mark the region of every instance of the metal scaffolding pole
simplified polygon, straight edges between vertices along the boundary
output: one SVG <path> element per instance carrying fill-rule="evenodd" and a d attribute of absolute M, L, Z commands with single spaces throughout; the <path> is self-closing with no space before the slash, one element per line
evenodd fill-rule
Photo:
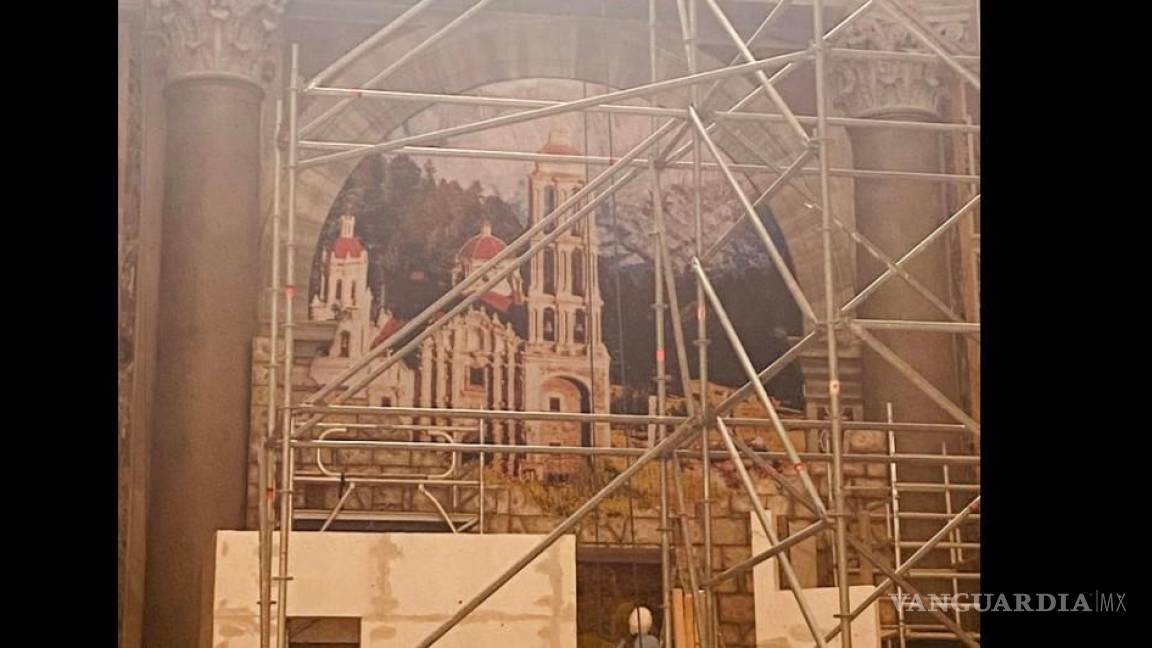
<path fill-rule="evenodd" d="M 806 149 L 786 168 L 777 177 L 752 204 L 753 207 L 768 201 L 785 187 L 789 185 L 792 178 L 802 169 L 803 165 L 812 156 L 812 149 Z M 702 262 L 706 262 L 729 241 L 731 237 L 749 216 L 746 211 L 743 216 L 729 227 L 710 247 L 699 255 Z"/>
<path fill-rule="evenodd" d="M 894 570 L 894 575 L 901 576 L 905 574 L 949 535 L 953 530 L 963 523 L 968 517 L 979 509 L 980 496 L 978 495 L 971 503 L 962 509 L 947 523 L 919 548 L 916 552 Z M 871 593 L 852 610 L 850 615 L 853 619 L 862 613 L 890 587 L 897 583 L 889 577 L 876 586 Z M 830 641 L 841 632 L 841 627 L 836 627 L 825 636 L 826 641 Z"/>
<path fill-rule="evenodd" d="M 642 97 L 712 80 L 736 76 L 810 57 L 807 49 L 758 60 L 745 64 L 696 73 L 630 88 L 570 101 L 557 105 L 504 115 L 421 134 L 388 140 L 362 148 L 311 158 L 301 163 L 306 167 L 361 157 L 370 153 L 381 153 L 408 145 L 436 142 L 451 137 L 558 115 L 620 100 Z"/>
<path fill-rule="evenodd" d="M 281 438 L 280 530 L 278 551 L 277 648 L 288 648 L 287 616 L 289 545 L 292 528 L 294 454 L 290 442 L 293 422 L 291 377 L 294 360 L 294 312 L 293 308 L 295 269 L 295 245 L 296 189 L 299 171 L 297 165 L 299 82 L 299 45 L 292 43 L 290 58 L 288 108 L 287 197 L 287 229 L 285 245 L 285 270 L 287 282 L 284 288 L 284 348 L 283 377 L 284 381 Z"/>
<path fill-rule="evenodd" d="M 386 25 L 323 69 L 304 84 L 303 91 L 309 93 L 319 85 L 326 82 L 346 68 L 357 59 L 384 41 L 399 30 L 406 23 L 426 8 L 440 0 L 421 0 Z"/>
<path fill-rule="evenodd" d="M 663 207 L 660 189 L 660 172 L 654 163 L 650 166 L 654 219 L 652 236 L 654 267 L 654 297 L 653 301 L 656 345 L 656 370 L 655 381 L 657 393 L 656 415 L 666 414 L 667 373 L 665 363 L 665 333 L 664 329 L 665 307 L 663 291 L 663 276 L 665 268 L 660 259 L 660 246 L 662 241 Z M 668 510 L 669 456 L 660 461 L 659 471 L 661 590 L 662 619 L 661 626 L 662 646 L 672 646 L 672 586 L 670 532 Z M 648 1 L 650 83 L 658 81 L 657 60 L 657 23 L 656 0 Z M 656 426 L 655 437 L 649 440 L 649 445 L 655 445 L 655 438 L 663 439 L 668 431 L 664 426 Z M 656 118 L 652 117 L 651 131 L 657 130 Z"/>
<path fill-rule="evenodd" d="M 851 323 L 860 328 L 867 330 L 914 331 L 966 334 L 979 334 L 981 328 L 979 322 L 949 322 L 902 320 L 852 319 Z"/>
<path fill-rule="evenodd" d="M 695 63 L 695 36 L 689 41 L 686 22 L 687 10 L 684 6 L 684 0 L 677 0 L 682 32 L 685 36 L 685 47 L 690 69 L 694 69 Z M 824 35 L 824 40 L 828 41 L 841 33 L 866 11 L 874 0 L 866 0 L 864 3 Z M 754 100 L 762 91 L 762 86 L 758 86 L 726 111 L 731 114 L 735 114 Z M 770 83 L 776 83 L 799 67 L 800 61 L 791 61 L 769 78 Z M 703 97 L 693 102 L 698 108 L 706 104 L 722 83 L 717 80 L 705 93 Z M 775 16 L 778 5 L 766 18 L 745 44 L 751 44 L 754 40 L 770 23 Z M 688 150 L 691 144 L 687 144 L 670 156 L 674 159 L 678 158 Z M 739 54 L 729 62 L 729 66 L 734 65 L 741 59 Z M 710 134 L 717 125 L 713 122 L 707 130 Z M 782 114 L 779 119 L 785 119 Z"/>
<path fill-rule="evenodd" d="M 702 599 L 701 578 L 698 571 L 693 543 L 688 521 L 688 509 L 685 500 L 681 467 L 677 455 L 671 463 L 671 477 L 678 507 L 678 518 L 687 566 L 689 585 L 693 594 L 693 604 L 694 612 L 699 619 L 706 619 L 706 602 Z M 695 628 L 700 645 L 705 647 L 708 643 L 707 631 L 699 622 Z"/>
<path fill-rule="evenodd" d="M 969 416 L 962 408 L 953 402 L 926 379 L 910 364 L 855 322 L 850 322 L 848 326 L 855 335 L 895 368 L 935 403 L 963 424 L 975 435 L 980 436 L 980 424 Z"/>
<path fill-rule="evenodd" d="M 663 287 L 673 316 L 671 322 L 675 349 L 679 372 L 681 390 L 689 417 L 695 416 L 698 410 L 696 401 L 691 397 L 691 379 L 678 295 L 664 221 L 662 196 L 657 173 L 654 199 L 660 207 L 653 210 L 657 240 L 657 257 L 654 261 L 662 268 Z M 695 561 L 692 538 L 687 521 L 687 509 L 684 500 L 679 454 L 675 454 L 671 459 L 672 475 L 680 513 L 679 518 L 686 559 L 689 563 L 689 580 L 693 593 L 693 605 L 696 610 L 696 616 L 703 621 L 695 626 L 702 645 L 709 645 L 713 638 L 706 627 L 707 591 L 711 591 L 711 585 L 707 585 L 707 590 L 702 590 Z M 700 457 L 703 465 L 711 460 L 705 443 Z M 702 526 L 709 546 L 711 530 L 710 526 L 705 520 Z M 702 438 L 706 438 L 706 432 L 701 430 Z"/>
<path fill-rule="evenodd" d="M 903 589 L 923 598 L 922 594 L 919 589 L 879 558 L 875 556 L 869 547 L 858 539 L 848 535 L 847 540 L 852 544 L 857 553 L 886 575 L 888 579 L 899 584 Z M 970 648 L 979 648 L 979 644 L 954 620 L 939 610 L 930 607 L 928 612 L 938 619 L 955 634 L 957 638 Z"/>
<path fill-rule="evenodd" d="M 843 648 L 851 648 L 852 642 L 850 613 L 851 608 L 847 548 L 847 512 L 843 487 L 842 444 L 840 397 L 841 389 L 836 331 L 837 319 L 835 300 L 835 280 L 833 266 L 833 249 L 828 165 L 828 151 L 826 73 L 826 45 L 823 38 L 823 0 L 814 0 L 812 10 L 815 53 L 815 85 L 818 123 L 816 137 L 817 157 L 820 169 L 820 197 L 825 315 L 823 324 L 827 346 L 829 414 L 832 457 L 830 487 L 835 519 L 834 533 L 835 557 L 839 600 L 841 637 Z"/>
<path fill-rule="evenodd" d="M 891 271 L 901 278 L 939 311 L 954 322 L 964 322 L 964 318 L 953 310 L 921 282 L 901 267 L 897 266 L 895 262 L 875 244 L 861 234 L 855 229 L 833 216 L 833 223 L 847 234 L 873 257 L 885 265 L 887 269 Z"/>
<path fill-rule="evenodd" d="M 744 210 L 747 218 L 754 228 L 768 252 L 773 263 L 807 322 L 816 323 L 818 319 L 810 303 L 802 291 L 797 280 L 778 249 L 743 190 L 738 181 L 724 160 L 723 155 L 714 141 L 708 134 L 697 112 L 690 108 L 690 118 L 700 138 L 708 148 L 715 162 L 720 168 Z"/>
<path fill-rule="evenodd" d="M 754 391 L 773 423 L 773 427 L 782 443 L 812 502 L 816 504 L 818 514 L 822 519 L 828 515 L 817 490 L 804 463 L 800 458 L 780 419 L 775 407 L 758 377 L 744 346 L 698 260 L 693 258 L 692 267 L 700 281 L 706 295 L 716 313 L 718 319 Z"/>
<path fill-rule="evenodd" d="M 754 74 L 764 92 L 780 111 L 785 118 L 789 126 L 803 144 L 807 145 L 809 141 L 808 134 L 799 123 L 787 104 L 762 70 L 759 70 Z M 756 60 L 746 44 L 732 25 L 727 16 L 715 0 L 705 0 L 712 12 L 724 31 L 734 43 L 741 57 L 748 63 Z"/>
<path fill-rule="evenodd" d="M 282 151 L 279 140 L 283 117 L 283 100 L 277 99 L 275 111 L 273 173 L 273 196 L 271 224 L 271 268 L 268 292 L 269 305 L 269 356 L 267 367 L 269 386 L 265 436 L 258 451 L 258 505 L 260 548 L 260 648 L 269 648 L 271 640 L 272 569 L 272 544 L 274 464 L 270 442 L 275 434 L 277 417 L 276 410 L 279 312 L 280 284 L 280 248 Z"/>
<path fill-rule="evenodd" d="M 714 576 L 710 585 L 715 585 L 745 573 L 761 563 L 818 534 L 828 527 L 830 523 L 824 519 L 818 521 L 782 540 L 768 549 L 737 564 Z"/>
<path fill-rule="evenodd" d="M 478 0 L 475 4 L 402 55 L 387 67 L 363 84 L 363 88 L 369 88 L 374 85 L 381 82 L 431 46 L 450 34 L 493 0 Z M 300 133 L 301 137 L 307 136 L 344 111 L 356 99 L 356 97 L 342 99 L 301 128 Z M 411 17 L 407 12 L 396 20 L 408 19 L 404 16 Z"/>
<path fill-rule="evenodd" d="M 888 467 L 889 477 L 889 482 L 891 525 L 894 563 L 898 566 L 902 564 L 901 523 L 903 517 L 901 512 L 900 493 L 897 465 L 893 463 Z M 896 617 L 900 648 L 906 648 L 905 614 L 902 606 L 896 606 Z M 896 455 L 895 436 L 890 429 L 887 435 L 888 451 L 890 455 Z M 886 416 L 889 421 L 893 420 L 893 408 L 891 402 L 886 402 Z M 898 597 L 902 591 L 898 584 L 896 591 Z"/>
<path fill-rule="evenodd" d="M 293 407 L 293 411 L 303 414 L 380 415 L 415 417 L 435 416 L 455 418 L 469 418 L 485 420 L 548 421 L 576 423 L 607 423 L 625 426 L 664 425 L 678 425 L 684 423 L 693 412 L 690 405 L 689 416 L 659 416 L 517 410 L 484 410 L 461 408 L 438 408 L 341 405 L 312 405 L 302 404 Z M 966 432 L 963 424 L 865 421 L 843 421 L 843 429 L 869 430 L 886 429 L 901 433 L 934 432 Z M 770 365 L 758 374 L 761 382 L 768 382 L 785 365 L 793 360 L 817 338 L 817 332 L 813 332 L 803 338 Z M 464 430 L 473 428 L 450 426 L 412 425 L 406 426 L 387 423 L 372 424 L 318 423 L 316 427 L 362 427 L 403 430 Z M 750 427 L 774 427 L 772 419 L 724 416 L 723 420 L 731 426 Z M 813 419 L 780 419 L 787 429 L 827 428 L 828 421 Z M 731 398 L 742 402 L 752 391 L 749 385 L 734 392 Z M 668 300 L 672 308 L 677 307 Z"/>
<path fill-rule="evenodd" d="M 705 418 L 700 434 L 702 471 L 702 501 L 704 553 L 704 583 L 710 582 L 713 574 L 713 558 L 712 473 L 710 449 L 710 428 L 707 423 L 710 412 L 709 389 L 710 385 L 707 322 L 707 312 L 700 297 L 700 288 L 697 284 L 697 336 L 695 342 L 698 352 L 699 413 Z M 692 166 L 694 245 L 697 255 L 703 246 L 704 227 L 701 197 L 703 188 L 701 142 L 695 132 L 692 141 Z M 698 23 L 699 15 L 696 0 L 688 0 L 685 45 L 690 53 L 689 66 L 693 73 L 698 72 L 699 36 Z M 715 596 L 713 588 L 705 583 L 703 590 L 706 615 L 703 619 L 703 631 L 707 638 L 704 647 L 709 648 L 720 643 Z M 689 112 L 690 116 L 702 102 L 699 85 L 691 87 Z M 774 91 L 770 83 L 760 86 Z M 685 398 L 689 400 L 690 396 L 686 391 Z"/>
<path fill-rule="evenodd" d="M 586 155 L 553 154 L 525 151 L 429 146 L 404 146 L 387 151 L 387 155 L 417 155 L 431 157 L 460 158 L 502 161 L 521 161 L 608 166 L 616 162 L 615 158 L 604 156 Z M 829 169 L 830 176 L 853 178 L 911 180 L 927 182 L 953 182 L 976 183 L 980 179 L 973 175 L 838 168 Z M 324 141 L 306 141 L 300 143 L 300 149 L 344 151 L 372 148 L 374 144 L 367 143 Z M 732 171 L 744 173 L 780 173 L 776 165 L 747 163 L 728 163 Z M 676 161 L 662 163 L 667 169 L 688 169 L 692 167 L 692 161 Z M 630 166 L 643 169 L 648 168 L 651 159 L 638 157 L 630 161 Z M 807 176 L 818 175 L 819 168 L 801 167 L 795 170 L 796 175 Z M 720 166 L 710 162 L 702 162 L 701 167 L 710 171 L 718 170 Z M 674 155 L 682 154 L 678 150 Z M 753 203 L 759 204 L 759 199 Z"/>
<path fill-rule="evenodd" d="M 300 449 L 309 448 L 426 451 L 454 452 L 475 454 L 484 452 L 514 454 L 554 454 L 559 455 L 637 457 L 643 456 L 646 449 L 575 446 L 512 445 L 416 441 L 389 441 L 318 439 L 297 439 L 291 441 L 292 447 Z M 977 457 L 961 455 L 915 454 L 886 455 L 882 454 L 845 454 L 842 458 L 845 463 L 949 465 L 973 465 L 977 463 Z M 770 472 L 770 461 L 789 460 L 787 452 L 742 450 L 745 455 Z M 797 455 L 808 463 L 831 463 L 831 453 L 802 452 Z M 785 488 L 807 508 L 814 510 L 808 499 L 799 495 L 794 486 L 785 481 Z M 700 458 L 700 451 L 681 449 L 673 453 L 680 458 Z M 709 452 L 710 459 L 727 460 L 728 456 L 725 451 L 713 450 Z M 738 437 L 734 437 L 738 448 L 742 442 Z M 879 487 L 875 489 L 887 491 L 887 487 Z M 952 490 L 960 490 L 954 483 Z"/>
<path fill-rule="evenodd" d="M 874 0 L 866 0 L 864 3 L 824 35 L 823 40 L 827 42 L 841 33 L 857 19 L 866 12 Z M 735 114 L 754 100 L 762 90 L 762 86 L 758 86 L 735 104 L 729 108 L 727 112 Z M 769 78 L 770 83 L 775 83 L 797 69 L 801 61 L 791 61 Z M 711 86 L 702 99 L 694 103 L 698 107 L 704 105 L 720 85 L 720 80 Z M 772 17 L 771 13 L 747 42 L 750 43 L 769 22 Z M 671 159 L 678 159 L 692 144 L 687 144 L 672 154 Z M 685 11 L 682 7 L 683 0 L 677 0 L 680 11 L 682 26 L 685 19 Z M 692 65 L 694 52 L 691 48 L 687 48 L 690 65 Z M 718 124 L 712 122 L 706 130 L 711 133 Z M 738 54 L 728 65 L 733 65 L 741 58 Z"/>
<path fill-rule="evenodd" d="M 563 100 L 531 99 L 493 95 L 450 94 L 331 86 L 318 86 L 307 91 L 307 95 L 412 103 L 460 105 L 530 109 L 563 105 Z M 941 132 L 980 133 L 980 126 L 965 123 L 841 117 L 828 117 L 828 125 L 858 128 L 881 128 Z M 687 108 L 617 104 L 603 104 L 585 109 L 586 112 L 687 119 Z M 709 112 L 709 118 L 722 121 L 785 123 L 787 117 L 777 113 L 743 112 L 735 110 Z M 795 118 L 801 125 L 816 126 L 817 116 L 797 114 Z M 302 141 L 302 145 L 310 142 Z"/>
<path fill-rule="evenodd" d="M 926 300 L 950 319 L 957 322 L 964 322 L 963 318 L 953 312 L 951 308 L 908 272 L 894 263 L 881 249 L 851 226 L 830 214 L 831 222 L 843 230 L 872 257 L 878 260 L 903 279 Z M 792 186 L 815 208 L 819 208 L 826 200 L 813 198 L 802 186 L 788 185 L 784 182 L 798 172 L 803 172 L 807 169 L 800 168 L 809 157 L 816 154 L 816 148 L 805 149 L 800 155 L 787 169 L 781 170 L 759 148 L 751 146 L 736 134 L 736 140 L 762 161 L 766 167 L 779 175 L 757 200 L 752 203 L 754 207 L 771 197 L 783 186 Z M 742 219 L 730 227 L 709 249 L 702 258 L 703 261 L 720 249 L 743 221 Z M 826 175 L 838 175 L 824 164 L 819 167 L 819 173 Z M 720 126 L 731 133 L 730 127 L 720 122 Z M 749 165 L 731 165 L 731 168 L 745 167 Z M 826 123 L 831 124 L 831 118 L 825 118 Z"/>
<path fill-rule="evenodd" d="M 874 50 L 833 47 L 828 50 L 837 59 L 873 60 L 892 61 L 901 61 L 917 63 L 937 63 L 941 60 L 936 54 L 906 51 Z M 960 63 L 978 63 L 981 58 L 977 56 L 956 55 L 949 57 L 954 61 Z"/>
<path fill-rule="evenodd" d="M 889 268 L 840 308 L 839 314 L 844 315 L 853 311 L 864 301 L 908 264 L 944 234 L 970 210 L 980 202 L 980 194 L 977 194 L 964 205 L 945 220 L 911 249 L 903 255 Z"/>

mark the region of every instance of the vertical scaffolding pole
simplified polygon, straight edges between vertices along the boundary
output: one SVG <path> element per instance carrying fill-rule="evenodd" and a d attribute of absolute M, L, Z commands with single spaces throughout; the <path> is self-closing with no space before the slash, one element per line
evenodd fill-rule
<path fill-rule="evenodd" d="M 486 498 L 485 481 L 485 473 L 486 469 L 484 452 L 480 452 L 478 457 L 479 469 L 478 479 L 479 483 L 478 518 L 478 533 L 482 535 L 485 533 L 485 502 Z M 479 425 L 479 442 L 482 446 L 486 443 L 488 422 L 487 420 L 480 420 Z"/>
<path fill-rule="evenodd" d="M 664 322 L 665 310 L 663 291 L 664 268 L 660 254 L 662 218 L 657 217 L 653 235 L 655 272 L 654 277 L 655 297 L 653 303 L 656 335 L 656 362 L 657 416 L 663 416 L 666 412 L 666 404 L 667 378 Z M 659 466 L 660 518 L 663 612 L 665 645 L 670 645 L 671 594 L 670 553 L 667 509 L 668 503 L 668 465 L 669 457 L 665 457 Z M 659 172 L 652 164 L 652 173 L 654 212 L 662 211 L 662 198 L 659 188 Z M 666 427 L 660 424 L 657 428 L 658 437 L 662 439 L 666 433 Z"/>
<path fill-rule="evenodd" d="M 893 461 L 889 466 L 890 489 L 894 556 L 894 564 L 898 570 L 902 565 L 902 558 L 899 491 L 898 485 L 897 464 Z M 905 648 L 906 644 L 905 629 L 905 617 L 903 605 L 896 605 L 897 629 L 900 648 Z M 887 432 L 888 451 L 890 456 L 896 454 L 894 433 L 890 428 Z M 893 415 L 892 402 L 887 402 L 886 407 L 886 416 L 889 423 L 893 422 Z M 898 600 L 902 599 L 902 587 L 896 583 L 896 591 Z"/>
<path fill-rule="evenodd" d="M 684 331 L 680 316 L 679 300 L 676 290 L 674 271 L 667 241 L 659 180 L 656 175 L 656 203 L 662 207 L 654 210 L 660 259 L 668 306 L 672 314 L 671 324 L 679 371 L 681 388 L 689 417 L 695 417 L 696 405 L 691 396 L 691 379 Z M 694 611 L 699 622 L 694 626 L 701 645 L 706 645 L 706 633 L 702 625 L 706 616 L 703 612 L 705 603 L 700 595 L 699 579 L 688 522 L 679 458 L 674 455 L 670 457 L 671 465 L 671 477 L 679 511 L 678 520 L 684 547 Z"/>
<path fill-rule="evenodd" d="M 953 600 L 959 601 L 959 582 L 954 573 L 960 569 L 959 565 L 963 562 L 962 537 L 961 528 L 957 527 L 949 538 L 955 545 L 949 548 L 950 562 L 949 571 L 952 572 L 951 585 Z M 949 465 L 945 462 L 942 466 L 943 476 L 943 491 L 945 503 L 945 514 L 951 517 L 953 513 Z M 958 626 L 962 627 L 962 620 L 960 606 L 953 606 L 954 620 Z M 941 456 L 948 456 L 947 443 L 941 442 Z"/>
<path fill-rule="evenodd" d="M 708 449 L 708 425 L 701 425 L 702 495 L 702 525 L 704 546 L 704 582 L 710 582 L 712 573 L 711 480 L 711 464 Z M 695 342 L 698 352 L 699 410 L 703 418 L 707 413 L 707 390 L 708 372 L 707 361 L 706 310 L 703 304 L 702 294 L 697 284 L 697 336 Z M 677 7 L 684 47 L 690 73 L 697 71 L 697 34 L 696 25 L 697 11 L 696 0 L 677 0 Z M 702 227 L 700 193 L 701 179 L 700 141 L 698 133 L 692 132 L 692 141 L 685 145 L 691 147 L 692 158 L 693 216 L 697 256 L 702 245 Z M 701 629 L 702 646 L 708 648 L 714 643 L 715 635 L 712 620 L 711 586 L 706 586 L 706 591 L 696 593 L 704 599 L 705 614 L 701 617 L 698 625 Z M 690 102 L 693 107 L 702 101 L 698 86 L 693 84 L 690 88 Z M 691 401 L 688 376 L 684 376 L 684 396 L 687 403 Z M 683 150 L 672 153 L 670 157 L 674 160 Z"/>
<path fill-rule="evenodd" d="M 826 47 L 823 23 L 823 0 L 813 0 L 813 35 L 815 51 L 815 72 L 817 123 L 816 145 L 819 168 L 820 199 L 822 216 L 821 229 L 822 238 L 826 337 L 828 361 L 829 416 L 832 458 L 830 491 L 835 519 L 834 531 L 835 557 L 839 595 L 841 638 L 843 648 L 852 648 L 851 623 L 851 607 L 846 534 L 847 524 L 843 486 L 842 443 L 838 349 L 836 334 L 837 311 L 835 306 L 831 210 L 829 184 L 826 78 Z"/>
<path fill-rule="evenodd" d="M 276 430 L 277 356 L 279 317 L 280 269 L 280 206 L 282 157 L 279 139 L 283 117 L 283 100 L 278 98 L 275 109 L 273 176 L 273 194 L 271 226 L 271 266 L 269 290 L 270 313 L 269 324 L 269 357 L 267 368 L 269 385 L 265 436 L 258 450 L 258 472 L 260 572 L 260 648 L 269 648 L 271 640 L 272 547 L 271 543 L 273 518 L 272 509 L 274 491 L 273 486 L 274 463 L 270 444 Z"/>
<path fill-rule="evenodd" d="M 659 182 L 659 171 L 654 162 L 650 164 L 652 188 L 654 223 L 652 240 L 654 253 L 654 313 L 656 340 L 656 362 L 657 416 L 663 416 L 666 412 L 667 375 L 665 359 L 665 340 L 664 329 L 665 307 L 663 292 L 663 274 L 665 270 L 661 261 L 662 230 L 663 216 L 656 216 L 663 208 Z M 668 485 L 669 457 L 665 457 L 659 464 L 660 536 L 662 605 L 662 646 L 672 646 L 672 631 L 671 571 L 668 507 Z M 648 0 L 650 80 L 654 84 L 658 79 L 657 65 L 657 23 L 656 0 Z M 662 441 L 667 431 L 665 426 L 659 424 L 656 428 L 657 437 Z M 651 130 L 657 130 L 657 121 L 654 116 L 651 120 Z M 607 119 L 613 119 L 610 113 Z"/>
<path fill-rule="evenodd" d="M 801 459 L 784 426 L 752 363 L 744 345 L 711 284 L 708 280 L 702 266 L 697 258 L 692 258 L 692 267 L 716 313 L 719 322 L 754 392 L 767 413 L 774 429 L 794 469 L 799 476 L 805 489 L 817 510 L 817 515 L 822 519 L 829 515 L 810 476 L 806 465 Z"/>
<path fill-rule="evenodd" d="M 294 452 L 291 443 L 293 421 L 291 411 L 292 398 L 291 379 L 294 356 L 294 317 L 293 306 L 295 273 L 294 269 L 297 166 L 298 143 L 299 57 L 299 46 L 293 42 L 291 49 L 288 107 L 288 127 L 287 226 L 285 246 L 284 327 L 284 353 L 283 374 L 284 384 L 281 438 L 281 471 L 279 557 L 277 609 L 277 648 L 288 648 L 287 623 L 287 601 L 289 545 L 293 513 L 293 490 Z"/>

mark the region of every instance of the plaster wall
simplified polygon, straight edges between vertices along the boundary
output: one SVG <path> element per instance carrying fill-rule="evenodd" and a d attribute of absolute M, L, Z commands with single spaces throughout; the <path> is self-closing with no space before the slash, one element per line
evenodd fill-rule
<path fill-rule="evenodd" d="M 756 593 L 756 648 L 808 648 L 815 645 L 812 635 L 801 614 L 792 591 Z M 826 632 L 837 625 L 839 591 L 836 587 L 804 588 L 804 594 L 822 631 Z M 852 643 L 853 648 L 880 648 L 879 617 L 877 603 L 874 602 L 851 623 Z M 854 607 L 863 601 L 873 588 L 869 586 L 852 586 L 850 590 L 850 599 Z M 831 648 L 838 648 L 841 644 L 839 636 L 826 644 Z"/>
<path fill-rule="evenodd" d="M 360 617 L 360 645 L 365 648 L 415 645 L 541 539 L 540 535 L 482 535 L 303 532 L 292 535 L 288 617 Z M 564 536 L 436 644 L 445 648 L 480 648 L 512 646 L 576 648 L 575 537 Z M 216 535 L 212 633 L 212 648 L 254 648 L 259 645 L 258 570 L 258 534 L 254 532 L 221 531 Z"/>
<path fill-rule="evenodd" d="M 816 645 L 791 590 L 782 588 L 776 558 L 772 558 L 753 568 L 755 619 L 755 647 L 760 648 L 806 648 Z M 835 587 L 809 587 L 803 589 L 804 595 L 822 631 L 827 632 L 838 623 L 836 616 L 839 612 L 839 589 Z M 852 646 L 856 648 L 879 648 L 880 642 L 878 602 L 874 602 L 851 623 Z M 815 552 L 815 538 L 796 545 L 788 553 L 794 565 L 807 564 Z M 750 530 L 753 555 L 768 550 L 771 546 L 753 512 Z M 849 596 L 854 608 L 870 594 L 873 588 L 867 585 L 849 587 Z M 841 643 L 838 637 L 827 643 L 831 647 L 839 647 Z"/>

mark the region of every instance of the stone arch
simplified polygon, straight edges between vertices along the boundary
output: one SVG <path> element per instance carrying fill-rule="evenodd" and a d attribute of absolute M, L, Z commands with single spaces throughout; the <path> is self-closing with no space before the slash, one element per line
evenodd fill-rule
<path fill-rule="evenodd" d="M 564 78 L 621 88 L 649 82 L 647 47 L 647 25 L 639 21 L 608 20 L 592 17 L 480 16 L 469 25 L 431 47 L 387 80 L 388 89 L 449 93 L 461 93 L 495 82 L 526 78 Z M 819 213 L 809 205 L 819 191 L 815 176 L 804 176 L 798 182 L 804 189 L 787 188 L 769 204 L 793 257 L 797 279 L 810 302 L 820 313 L 824 290 Z M 312 252 L 333 202 L 359 159 L 303 169 L 297 182 L 297 246 L 294 284 L 307 286 Z M 430 105 L 404 102 L 385 103 L 361 100 L 318 134 L 332 141 L 375 142 Z M 796 139 L 783 124 L 741 121 L 715 132 L 718 144 L 739 163 L 759 163 L 751 149 L 758 149 L 780 167 L 788 166 L 800 149 Z M 356 86 L 426 37 L 431 29 L 414 30 L 369 54 L 331 83 L 336 86 Z M 841 303 L 851 294 L 855 272 L 854 249 L 849 238 L 836 231 L 834 247 L 835 292 Z M 665 32 L 660 35 L 657 64 L 659 79 L 688 73 L 678 33 Z M 726 109 L 755 87 L 745 77 L 732 77 L 722 85 L 706 108 Z M 848 224 L 854 224 L 852 180 L 832 178 L 833 213 Z M 844 129 L 832 129 L 831 166 L 851 167 L 850 145 Z M 653 103 L 666 106 L 686 106 L 689 98 L 687 88 L 652 96 Z M 313 100 L 305 107 L 300 123 L 308 123 L 333 100 Z M 762 95 L 745 110 L 777 112 Z M 701 56 L 701 69 L 712 69 L 727 62 Z M 306 320 L 306 300 L 296 300 L 296 318 Z M 267 275 L 270 229 L 266 227 L 263 269 Z"/>

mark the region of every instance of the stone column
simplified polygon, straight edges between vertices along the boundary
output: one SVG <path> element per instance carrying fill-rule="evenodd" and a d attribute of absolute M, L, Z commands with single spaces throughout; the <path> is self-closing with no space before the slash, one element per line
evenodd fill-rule
<path fill-rule="evenodd" d="M 160 311 L 147 574 L 145 645 L 149 648 L 205 648 L 210 645 L 214 531 L 244 528 L 248 453 L 250 353 L 260 287 L 260 130 L 263 99 L 261 76 L 269 76 L 268 57 L 275 54 L 283 0 L 152 0 L 149 21 L 167 58 L 166 111 L 166 152 L 160 282 Z M 256 588 L 251 601 L 235 603 L 256 608 Z"/>
<path fill-rule="evenodd" d="M 884 59 L 837 59 L 831 69 L 835 108 L 851 117 L 904 120 L 936 120 L 945 112 L 947 68 L 939 62 Z M 855 197 L 856 225 L 860 232 L 896 260 L 934 230 L 948 215 L 940 184 L 917 180 L 857 179 Z M 879 128 L 849 128 L 855 168 L 916 172 L 941 172 L 941 136 L 934 132 Z M 885 403 L 892 402 L 896 421 L 956 422 L 888 362 L 861 343 L 862 387 L 866 420 L 885 420 Z M 955 340 L 949 334 L 875 331 L 874 336 L 895 352 L 952 401 L 960 404 Z M 945 320 L 944 316 L 900 278 L 893 278 L 859 307 L 855 315 L 860 318 L 926 320 Z M 848 29 L 845 45 L 852 48 L 892 51 L 926 51 L 914 36 L 879 12 L 870 13 Z M 950 302 L 949 261 L 946 239 L 938 240 L 905 268 L 944 302 Z M 940 454 L 942 443 L 947 443 L 951 454 L 967 452 L 962 435 L 943 433 L 898 434 L 895 448 L 902 453 Z M 944 501 L 939 493 L 903 492 L 901 498 L 903 511 L 944 512 Z M 899 481 L 942 482 L 940 466 L 904 465 L 898 467 Z M 885 270 L 885 266 L 862 252 L 857 254 L 857 289 L 862 289 Z M 939 528 L 938 521 L 904 520 L 901 538 L 924 540 Z M 947 567 L 948 553 L 935 551 L 923 560 L 924 567 Z M 934 593 L 938 584 L 924 583 L 925 593 Z"/>
<path fill-rule="evenodd" d="M 900 120 L 938 120 L 943 108 L 946 68 L 938 62 L 882 59 L 841 59 L 834 60 L 831 81 L 835 107 L 842 114 L 854 117 Z M 947 218 L 940 184 L 916 180 L 856 179 L 855 190 L 856 227 L 893 259 L 899 258 Z M 855 168 L 918 172 L 942 172 L 939 134 L 933 132 L 880 128 L 849 128 Z M 892 402 L 897 421 L 956 422 L 886 361 L 862 344 L 862 382 L 866 420 L 885 420 L 885 403 Z M 874 332 L 874 336 L 894 351 L 954 402 L 959 398 L 957 366 L 953 342 L 947 334 L 906 332 Z M 899 277 L 893 278 L 859 307 L 857 318 L 928 320 L 944 320 L 944 316 Z M 923 51 L 917 39 L 879 12 L 873 12 L 854 23 L 844 38 L 846 47 L 893 51 Z M 941 238 L 905 268 L 926 287 L 947 303 L 950 290 L 947 248 Z M 897 447 L 900 451 L 939 453 L 941 440 L 956 440 L 956 435 L 899 435 Z M 885 270 L 885 266 L 863 252 L 857 254 L 857 290 L 864 288 Z"/>

